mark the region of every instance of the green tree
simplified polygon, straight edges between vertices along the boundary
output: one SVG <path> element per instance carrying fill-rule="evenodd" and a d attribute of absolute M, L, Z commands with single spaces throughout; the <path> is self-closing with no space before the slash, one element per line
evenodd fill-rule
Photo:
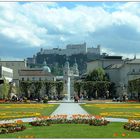
<path fill-rule="evenodd" d="M 28 95 L 29 89 L 32 83 L 29 81 L 20 81 L 19 85 L 20 89 L 20 90 L 24 95 L 25 97 L 29 98 L 29 93 Z"/>
<path fill-rule="evenodd" d="M 110 83 L 111 82 L 105 81 L 99 81 L 95 83 L 96 89 L 98 93 L 98 96 L 103 98 L 106 97 L 107 97 L 107 91 L 109 91 Z"/>
<path fill-rule="evenodd" d="M 40 97 L 40 91 L 42 86 L 42 82 L 40 81 L 36 81 L 34 82 L 33 83 L 35 88 L 34 89 L 35 97 L 39 99 Z"/>
<path fill-rule="evenodd" d="M 116 97 L 116 86 L 114 82 L 110 83 L 109 89 L 110 97 L 111 98 Z"/>
<path fill-rule="evenodd" d="M 91 100 L 91 99 L 94 95 L 92 94 L 94 94 L 95 86 L 95 82 L 91 81 L 85 81 L 87 82 L 83 82 L 83 90 L 85 90 L 88 96 L 88 99 Z"/>
<path fill-rule="evenodd" d="M 56 82 L 55 85 L 57 94 L 60 98 L 60 95 L 63 90 L 64 85 L 63 82 L 59 81 L 60 82 Z"/>
<path fill-rule="evenodd" d="M 76 93 L 77 91 L 79 98 L 80 96 L 80 95 L 82 88 L 82 82 L 74 82 L 74 89 Z"/>
<path fill-rule="evenodd" d="M 50 92 L 53 86 L 55 85 L 54 82 L 44 81 L 45 91 L 46 89 L 46 95 L 49 96 L 50 96 Z"/>
<path fill-rule="evenodd" d="M 6 82 L 6 80 L 4 80 L 4 83 L 0 85 L 0 98 L 4 99 L 8 97 L 10 87 L 9 83 Z"/>
<path fill-rule="evenodd" d="M 139 102 L 140 100 L 140 77 L 139 79 L 135 79 L 128 82 L 128 87 L 129 91 L 131 94 L 131 99 L 132 97 L 132 93 L 134 92 L 138 94 L 137 99 L 138 97 Z"/>
<path fill-rule="evenodd" d="M 105 81 L 107 78 L 105 72 L 102 68 L 99 68 L 95 69 L 87 75 L 87 76 L 85 80 L 88 81 Z"/>

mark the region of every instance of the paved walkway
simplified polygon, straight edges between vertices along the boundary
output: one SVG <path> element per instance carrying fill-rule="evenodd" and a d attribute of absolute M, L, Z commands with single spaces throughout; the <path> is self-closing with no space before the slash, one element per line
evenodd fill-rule
<path fill-rule="evenodd" d="M 22 120 L 24 122 L 31 122 L 36 120 L 36 117 L 32 118 L 21 118 L 17 119 L 5 120 L 0 121 L 0 124 L 10 123 L 14 123 L 18 120 Z"/>
<path fill-rule="evenodd" d="M 60 106 L 50 115 L 60 115 L 64 114 L 68 115 L 77 114 L 89 114 L 77 103 L 61 103 Z"/>

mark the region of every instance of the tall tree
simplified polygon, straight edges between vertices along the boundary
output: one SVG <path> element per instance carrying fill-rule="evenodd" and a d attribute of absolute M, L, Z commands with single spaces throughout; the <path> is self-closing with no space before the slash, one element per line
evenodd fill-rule
<path fill-rule="evenodd" d="M 128 87 L 129 91 L 131 94 L 131 99 L 133 95 L 132 96 L 132 92 L 137 93 L 137 97 L 140 102 L 140 77 L 139 79 L 135 79 L 128 82 Z"/>
<path fill-rule="evenodd" d="M 10 87 L 9 83 L 6 82 L 6 80 L 4 80 L 4 83 L 0 85 L 0 98 L 4 99 L 8 97 L 8 95 Z"/>
<path fill-rule="evenodd" d="M 99 68 L 95 69 L 87 75 L 86 79 L 84 80 L 89 81 L 102 81 L 106 80 L 107 77 L 106 76 L 105 72 L 102 68 Z"/>
<path fill-rule="evenodd" d="M 33 83 L 35 88 L 34 91 L 36 98 L 38 98 L 39 100 L 40 96 L 40 91 L 42 86 L 42 82 L 40 81 L 36 81 Z"/>
<path fill-rule="evenodd" d="M 82 82 L 75 82 L 74 85 L 74 89 L 78 94 L 78 95 L 80 98 L 80 94 L 82 89 Z"/>
<path fill-rule="evenodd" d="M 29 89 L 32 83 L 29 81 L 21 81 L 19 84 L 21 92 L 23 93 L 25 97 L 29 98 L 29 93 L 28 95 Z"/>
<path fill-rule="evenodd" d="M 53 86 L 54 86 L 54 82 L 44 81 L 45 91 L 46 89 L 46 95 L 49 96 L 50 96 L 50 92 Z"/>
<path fill-rule="evenodd" d="M 92 94 L 94 94 L 95 86 L 95 82 L 91 81 L 87 81 L 83 83 L 83 90 L 85 90 L 88 96 L 89 101 L 94 95 Z"/>
<path fill-rule="evenodd" d="M 63 90 L 63 86 L 64 86 L 63 82 L 56 82 L 55 85 L 57 94 L 60 98 L 60 95 Z"/>

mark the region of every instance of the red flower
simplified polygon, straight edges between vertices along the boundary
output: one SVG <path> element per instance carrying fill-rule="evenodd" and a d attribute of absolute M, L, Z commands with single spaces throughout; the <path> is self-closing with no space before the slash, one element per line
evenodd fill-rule
<path fill-rule="evenodd" d="M 101 119 L 102 117 L 98 115 L 94 116 L 96 119 Z"/>
<path fill-rule="evenodd" d="M 118 133 L 114 133 L 115 138 L 117 135 L 118 137 Z"/>
<path fill-rule="evenodd" d="M 126 133 L 122 133 L 123 138 L 125 135 L 126 137 Z"/>

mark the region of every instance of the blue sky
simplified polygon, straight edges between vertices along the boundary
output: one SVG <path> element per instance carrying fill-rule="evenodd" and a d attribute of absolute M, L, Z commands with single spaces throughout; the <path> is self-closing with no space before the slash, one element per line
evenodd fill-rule
<path fill-rule="evenodd" d="M 108 53 L 111 55 L 122 55 L 126 57 L 132 58 L 136 52 L 138 57 L 140 57 L 140 2 L 41 2 L 17 2 L 7 3 L 1 2 L 0 7 L 0 58 L 5 59 L 5 58 L 10 59 L 10 58 L 14 59 L 30 57 L 35 54 L 42 48 L 46 49 L 55 47 L 59 46 L 59 47 L 63 48 L 69 43 L 73 44 L 86 42 L 88 47 L 96 47 L 99 43 L 101 46 L 101 51 Z"/>

